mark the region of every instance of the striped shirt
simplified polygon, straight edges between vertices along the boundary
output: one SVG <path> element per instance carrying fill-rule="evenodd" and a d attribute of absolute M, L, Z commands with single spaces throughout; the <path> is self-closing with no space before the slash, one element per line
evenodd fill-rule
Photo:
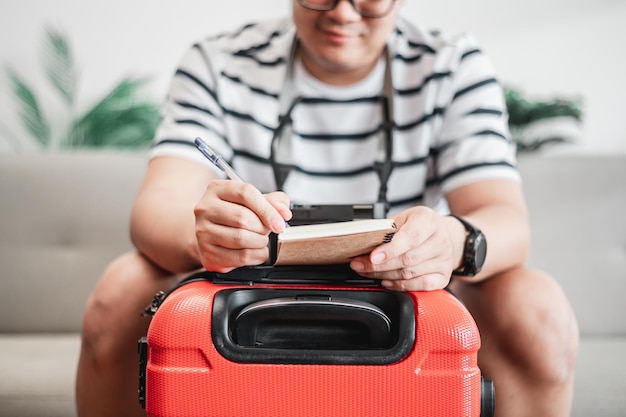
<path fill-rule="evenodd" d="M 423 31 L 403 19 L 399 19 L 388 43 L 393 89 L 393 169 L 388 185 L 387 196 L 392 213 L 420 203 L 445 211 L 445 193 L 466 184 L 489 179 L 519 179 L 515 164 L 515 146 L 508 131 L 504 97 L 491 65 L 470 35 L 462 35 L 452 38 Z M 289 18 L 245 26 L 238 31 L 209 38 L 194 45 L 183 59 L 173 78 L 150 157 L 179 156 L 210 165 L 193 146 L 193 138 L 200 136 L 229 161 L 240 176 L 264 192 L 274 191 L 276 187 L 270 160 L 271 139 L 278 124 L 279 103 L 295 29 Z M 386 62 L 382 58 L 370 75 L 356 84 L 341 87 L 326 85 L 308 74 L 299 62 L 294 63 L 294 96 L 302 98 L 292 111 L 291 160 L 294 166 L 285 183 L 284 190 L 294 202 L 306 204 L 342 204 L 373 203 L 378 199 L 379 181 L 374 165 L 383 131 L 383 114 L 380 105 Z"/>

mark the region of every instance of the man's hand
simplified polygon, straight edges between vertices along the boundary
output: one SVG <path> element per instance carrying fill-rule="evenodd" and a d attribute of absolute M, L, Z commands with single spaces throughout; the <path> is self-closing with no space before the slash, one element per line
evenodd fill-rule
<path fill-rule="evenodd" d="M 368 277 L 382 279 L 382 285 L 387 288 L 404 291 L 411 291 L 434 290 L 446 287 L 450 280 L 452 272 L 458 265 L 462 248 L 458 247 L 453 238 L 457 233 L 465 233 L 456 220 L 436 214 L 432 209 L 424 207 L 413 207 L 398 214 L 394 219 L 398 229 L 391 242 L 380 246 L 368 255 L 355 258 L 351 263 L 351 267 L 361 275 Z"/>
<path fill-rule="evenodd" d="M 252 185 L 229 180 L 211 180 L 203 196 L 194 209 L 196 221 L 196 234 L 200 259 L 203 266 L 209 271 L 224 272 L 246 265 L 257 265 L 266 261 L 269 255 L 268 245 L 270 232 L 280 233 L 285 228 L 285 221 L 291 219 L 290 202 L 288 196 L 280 191 L 264 195 Z"/>

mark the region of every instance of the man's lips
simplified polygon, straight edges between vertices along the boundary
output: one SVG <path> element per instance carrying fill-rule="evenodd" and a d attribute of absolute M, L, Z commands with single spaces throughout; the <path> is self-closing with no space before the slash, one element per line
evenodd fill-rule
<path fill-rule="evenodd" d="M 355 38 L 356 36 L 353 32 L 342 31 L 331 29 L 327 29 L 321 28 L 320 30 L 323 35 L 329 40 L 334 43 L 343 43 L 347 42 L 351 39 Z"/>

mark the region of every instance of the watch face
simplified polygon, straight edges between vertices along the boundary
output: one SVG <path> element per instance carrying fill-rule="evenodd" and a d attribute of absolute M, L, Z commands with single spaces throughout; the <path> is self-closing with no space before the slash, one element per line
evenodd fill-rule
<path fill-rule="evenodd" d="M 475 245 L 475 264 L 476 272 L 479 272 L 485 262 L 487 247 L 486 239 L 482 233 L 480 233 L 476 236 Z"/>
<path fill-rule="evenodd" d="M 487 246 L 486 238 L 481 231 L 460 217 L 452 214 L 451 216 L 459 220 L 465 228 L 467 232 L 467 236 L 463 256 L 463 266 L 452 273 L 457 275 L 466 276 L 475 276 L 482 268 L 486 258 Z"/>

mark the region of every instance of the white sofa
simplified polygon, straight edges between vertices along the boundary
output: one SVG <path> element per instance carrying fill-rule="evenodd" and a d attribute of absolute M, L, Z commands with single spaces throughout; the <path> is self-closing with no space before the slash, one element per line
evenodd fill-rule
<path fill-rule="evenodd" d="M 127 230 L 131 204 L 144 172 L 147 161 L 142 154 L 80 153 L 42 155 L 0 155 L 0 417 L 74 417 L 74 385 L 82 313 L 85 300 L 108 261 L 131 248 Z M 626 415 L 626 310 L 624 299 L 626 292 L 626 155 L 562 156 L 521 155 L 520 164 L 531 215 L 533 246 L 530 263 L 552 273 L 565 289 L 578 315 L 582 336 L 578 365 L 573 417 L 617 417 Z"/>

